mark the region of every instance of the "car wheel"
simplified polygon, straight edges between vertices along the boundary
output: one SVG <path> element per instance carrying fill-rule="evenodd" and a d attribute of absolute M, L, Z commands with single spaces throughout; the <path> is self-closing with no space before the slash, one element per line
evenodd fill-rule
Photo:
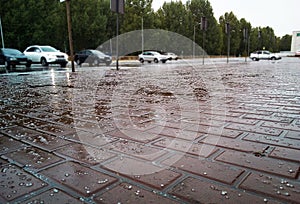
<path fill-rule="evenodd" d="M 47 60 L 45 58 L 41 58 L 41 62 L 42 66 L 48 66 Z"/>
<path fill-rule="evenodd" d="M 166 63 L 167 60 L 162 60 L 162 63 Z"/>
<path fill-rule="evenodd" d="M 94 66 L 99 66 L 100 63 L 98 59 L 95 59 L 93 63 Z"/>
<path fill-rule="evenodd" d="M 142 63 L 144 63 L 144 59 L 142 57 L 139 61 Z"/>
<path fill-rule="evenodd" d="M 254 61 L 258 61 L 258 59 L 254 57 L 254 58 L 251 59 Z"/>
<path fill-rule="evenodd" d="M 81 63 L 79 59 L 77 59 L 76 62 L 77 65 L 81 66 L 82 63 Z"/>
<path fill-rule="evenodd" d="M 61 63 L 60 66 L 61 64 L 61 68 L 66 68 L 67 63 Z"/>
<path fill-rule="evenodd" d="M 159 61 L 156 57 L 154 60 L 155 63 L 158 63 Z"/>
<path fill-rule="evenodd" d="M 106 62 L 106 66 L 112 65 L 111 64 L 112 62 Z"/>
<path fill-rule="evenodd" d="M 274 57 L 272 57 L 271 60 L 276 60 L 276 58 Z"/>
<path fill-rule="evenodd" d="M 26 68 L 30 68 L 31 67 L 31 63 L 29 61 L 26 65 Z"/>
<path fill-rule="evenodd" d="M 9 62 L 5 61 L 5 67 L 8 69 L 10 69 L 11 66 Z"/>

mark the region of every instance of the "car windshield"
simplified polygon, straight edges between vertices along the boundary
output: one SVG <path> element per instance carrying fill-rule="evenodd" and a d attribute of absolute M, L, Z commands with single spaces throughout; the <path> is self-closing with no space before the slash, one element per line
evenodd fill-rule
<path fill-rule="evenodd" d="M 45 46 L 47 47 L 41 47 L 42 51 L 45 52 L 57 52 L 59 51 L 54 48 L 49 46 Z"/>
<path fill-rule="evenodd" d="M 14 49 L 10 49 L 6 48 L 1 50 L 3 51 L 3 53 L 7 55 L 22 55 L 22 53 L 18 50 Z"/>
<path fill-rule="evenodd" d="M 106 55 L 100 51 L 96 50 L 89 50 L 94 54 L 104 56 Z"/>

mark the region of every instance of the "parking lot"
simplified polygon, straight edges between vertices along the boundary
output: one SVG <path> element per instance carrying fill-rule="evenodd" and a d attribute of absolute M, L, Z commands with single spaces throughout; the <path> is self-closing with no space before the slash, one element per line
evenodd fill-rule
<path fill-rule="evenodd" d="M 156 64 L 141 64 L 137 61 L 121 62 L 120 70 L 116 71 L 114 65 L 97 67 L 76 67 L 77 72 L 72 73 L 69 67 L 65 68 L 52 67 L 45 69 L 34 65 L 31 71 L 5 73 L 0 75 L 1 90 L 0 95 L 0 203 L 250 203 L 300 203 L 300 180 L 299 176 L 300 164 L 300 58 L 284 58 L 278 61 L 260 61 L 256 62 L 239 58 L 230 59 L 230 63 L 226 64 L 226 59 L 206 59 L 203 66 L 201 60 L 182 60 Z"/>

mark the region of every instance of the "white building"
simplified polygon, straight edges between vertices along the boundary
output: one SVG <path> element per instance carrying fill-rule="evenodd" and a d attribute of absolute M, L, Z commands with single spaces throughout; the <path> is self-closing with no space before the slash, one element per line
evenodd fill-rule
<path fill-rule="evenodd" d="M 291 52 L 295 52 L 300 50 L 300 31 L 294 31 L 293 34 L 292 39 Z"/>

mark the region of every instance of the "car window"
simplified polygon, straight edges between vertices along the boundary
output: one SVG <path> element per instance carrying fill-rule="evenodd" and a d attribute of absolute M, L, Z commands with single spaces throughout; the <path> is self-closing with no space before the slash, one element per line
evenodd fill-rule
<path fill-rule="evenodd" d="M 14 55 L 18 55 L 22 54 L 19 50 L 13 49 L 5 49 L 3 50 L 4 54 Z"/>
<path fill-rule="evenodd" d="M 59 51 L 54 48 L 49 46 L 50 47 L 46 46 L 48 47 L 41 47 L 41 50 L 44 52 L 57 52 Z"/>
<path fill-rule="evenodd" d="M 262 54 L 262 52 L 260 51 L 258 51 L 257 54 Z"/>
<path fill-rule="evenodd" d="M 28 49 L 27 52 L 35 52 L 36 47 L 35 49 L 35 47 L 32 47 Z"/>

